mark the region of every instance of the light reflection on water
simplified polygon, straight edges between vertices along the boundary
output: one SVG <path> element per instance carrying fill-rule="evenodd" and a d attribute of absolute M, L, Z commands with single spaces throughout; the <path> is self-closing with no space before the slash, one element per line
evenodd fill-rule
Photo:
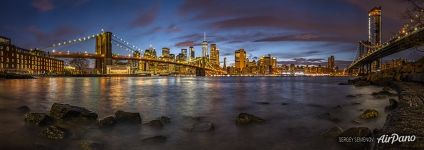
<path fill-rule="evenodd" d="M 163 115 L 172 117 L 172 124 L 159 131 L 147 127 L 135 132 L 121 132 L 119 128 L 108 133 L 97 131 L 87 132 L 84 138 L 106 141 L 111 149 L 118 149 L 123 145 L 132 145 L 134 149 L 146 148 L 161 149 L 291 149 L 309 149 L 313 148 L 338 149 L 342 148 L 332 142 L 325 140 L 319 135 L 324 131 L 337 124 L 329 121 L 316 116 L 328 112 L 342 120 L 337 125 L 345 129 L 349 127 L 358 126 L 351 122 L 359 115 L 361 109 L 375 108 L 384 114 L 375 121 L 364 122 L 359 126 L 367 126 L 371 128 L 381 127 L 385 119 L 384 107 L 388 104 L 387 99 L 376 100 L 369 94 L 382 89 L 378 87 L 358 87 L 337 85 L 341 82 L 346 82 L 347 78 L 307 77 L 288 77 L 284 78 L 268 77 L 226 77 L 222 78 L 168 77 L 124 78 L 48 78 L 32 80 L 0 80 L 0 115 L 11 115 L 7 111 L 22 105 L 27 105 L 34 111 L 46 113 L 54 102 L 65 103 L 85 107 L 98 113 L 100 117 L 111 115 L 117 110 L 136 111 L 142 113 L 143 123 Z M 186 116 L 203 116 L 217 126 L 216 130 L 211 133 L 187 133 L 181 129 L 187 126 Z M 234 120 L 239 112 L 248 112 L 262 117 L 269 121 L 265 124 L 246 128 L 235 127 Z M 166 143 L 155 145 L 140 145 L 140 139 L 157 134 L 167 135 L 169 139 Z M 23 128 L 21 116 L 15 116 L 15 119 L 1 120 L 16 130 Z M 345 98 L 349 94 L 363 94 L 363 96 L 355 98 Z M 5 129 L 1 127 L 0 134 L 9 133 Z M 269 102 L 269 105 L 260 105 L 255 102 Z M 338 105 L 344 106 L 341 110 L 333 108 Z M 352 105 L 351 102 L 360 102 L 360 105 Z M 284 102 L 289 105 L 280 105 Z"/>

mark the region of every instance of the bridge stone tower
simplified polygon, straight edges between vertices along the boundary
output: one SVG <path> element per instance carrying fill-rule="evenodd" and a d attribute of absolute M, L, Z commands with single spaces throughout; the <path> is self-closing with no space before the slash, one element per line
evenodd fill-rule
<path fill-rule="evenodd" d="M 106 66 L 108 65 L 112 65 L 112 33 L 110 32 L 103 32 L 98 36 L 96 38 L 96 47 L 95 49 L 97 54 L 101 56 L 101 58 L 97 58 L 95 62 L 95 69 L 100 72 L 100 73 L 105 74 L 107 73 Z"/>

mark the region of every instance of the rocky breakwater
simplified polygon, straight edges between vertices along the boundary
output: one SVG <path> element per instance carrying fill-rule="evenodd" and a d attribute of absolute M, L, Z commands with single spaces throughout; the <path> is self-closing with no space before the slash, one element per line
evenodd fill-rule
<path fill-rule="evenodd" d="M 24 115 L 24 120 L 26 124 L 40 130 L 40 136 L 47 139 L 55 141 L 60 140 L 81 140 L 81 149 L 91 149 L 95 147 L 98 147 L 99 143 L 92 143 L 88 142 L 81 138 L 87 130 L 91 130 L 97 128 L 101 129 L 115 126 L 115 124 L 141 125 L 142 119 L 138 112 L 127 112 L 119 110 L 113 116 L 109 116 L 98 120 L 98 115 L 94 112 L 85 108 L 66 104 L 55 103 L 50 107 L 49 113 L 37 112 L 30 112 L 29 108 L 25 106 L 19 107 L 18 110 L 22 112 L 26 112 Z"/>
<path fill-rule="evenodd" d="M 392 101 L 390 107 L 391 111 L 387 117 L 386 121 L 383 128 L 377 133 L 376 138 L 376 144 L 375 148 L 379 150 L 383 150 L 389 149 L 393 150 L 402 149 L 424 149 L 424 139 L 418 137 L 424 137 L 424 84 L 419 83 L 405 82 L 394 82 L 393 84 L 399 93 L 399 101 Z M 395 142 L 394 139 L 384 138 L 385 137 L 392 137 L 393 134 L 396 134 L 400 136 L 414 136 L 416 137 L 415 141 L 400 141 L 399 137 Z"/>

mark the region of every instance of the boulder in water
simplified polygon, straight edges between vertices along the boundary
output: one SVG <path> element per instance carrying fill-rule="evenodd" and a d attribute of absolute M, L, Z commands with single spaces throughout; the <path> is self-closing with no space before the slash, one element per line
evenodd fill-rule
<path fill-rule="evenodd" d="M 145 138 L 141 141 L 144 143 L 150 144 L 159 143 L 165 143 L 167 139 L 167 137 L 165 136 L 159 135 L 157 136 L 156 136 Z"/>
<path fill-rule="evenodd" d="M 99 122 L 97 123 L 100 128 L 109 127 L 110 127 L 114 126 L 117 122 L 114 116 L 110 116 L 106 117 L 97 121 Z"/>
<path fill-rule="evenodd" d="M 251 114 L 245 113 L 240 113 L 237 117 L 235 122 L 236 122 L 237 125 L 246 125 L 254 123 L 261 123 L 265 122 L 265 119 L 263 119 L 259 117 L 255 116 Z"/>
<path fill-rule="evenodd" d="M 79 119 L 96 120 L 98 116 L 96 113 L 82 107 L 74 106 L 68 104 L 64 104 L 54 103 L 51 108 L 50 111 L 50 115 L 54 118 L 60 120 Z"/>
<path fill-rule="evenodd" d="M 149 121 L 151 122 L 145 123 L 148 125 L 152 127 L 158 128 L 162 128 L 164 125 L 161 120 L 156 119 L 154 120 Z"/>
<path fill-rule="evenodd" d="M 389 99 L 389 105 L 384 108 L 387 110 L 392 110 L 396 108 L 397 108 L 398 104 L 398 101 L 394 99 Z"/>
<path fill-rule="evenodd" d="M 49 116 L 45 113 L 26 113 L 24 118 L 25 122 L 33 124 L 39 126 L 43 126 L 52 124 L 54 120 L 53 118 Z"/>
<path fill-rule="evenodd" d="M 30 112 L 30 108 L 28 106 L 24 105 L 25 106 L 21 106 L 17 108 L 19 112 L 20 111 L 22 113 L 26 113 Z"/>
<path fill-rule="evenodd" d="M 66 129 L 56 126 L 50 126 L 42 130 L 42 135 L 43 135 L 49 139 L 56 140 L 63 139 L 68 135 L 68 131 Z"/>
<path fill-rule="evenodd" d="M 200 122 L 194 123 L 192 127 L 189 130 L 189 131 L 194 132 L 204 132 L 213 131 L 215 128 L 214 124 L 212 122 L 208 122 L 204 121 L 206 122 Z"/>
<path fill-rule="evenodd" d="M 119 110 L 115 112 L 115 117 L 118 123 L 126 123 L 137 124 L 141 124 L 142 120 L 140 114 L 137 112 L 127 112 Z"/>
<path fill-rule="evenodd" d="M 367 119 L 365 120 L 377 118 L 379 114 L 377 110 L 373 109 L 368 109 L 364 111 L 360 116 L 361 119 Z"/>

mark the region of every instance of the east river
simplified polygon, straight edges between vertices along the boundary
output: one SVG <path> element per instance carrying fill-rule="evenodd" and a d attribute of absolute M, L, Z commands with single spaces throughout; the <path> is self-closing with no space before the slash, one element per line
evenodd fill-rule
<path fill-rule="evenodd" d="M 85 140 L 94 141 L 103 145 L 103 149 L 162 149 L 166 150 L 181 149 L 205 150 L 220 149 L 237 149 L 241 150 L 256 149 L 288 149 L 292 150 L 309 149 L 344 149 L 333 139 L 324 138 L 322 134 L 328 129 L 338 125 L 343 129 L 360 126 L 368 127 L 372 129 L 382 127 L 386 118 L 384 107 L 388 105 L 388 99 L 376 99 L 370 93 L 381 91 L 382 87 L 369 86 L 357 87 L 350 85 L 337 85 L 341 82 L 346 82 L 348 78 L 328 77 L 137 77 L 108 77 L 94 78 L 44 78 L 28 80 L 0 80 L 0 149 L 80 149 L 80 141 Z M 71 104 L 84 107 L 97 113 L 102 118 L 113 114 L 118 110 L 137 112 L 141 114 L 144 123 L 161 116 L 167 116 L 171 118 L 171 123 L 160 130 L 143 125 L 137 128 L 117 126 L 106 131 L 92 127 L 84 130 L 82 134 L 75 135 L 63 140 L 53 141 L 40 136 L 38 128 L 26 125 L 23 119 L 23 114 L 19 113 L 16 108 L 23 105 L 29 106 L 32 112 L 48 112 L 54 102 Z M 265 123 L 242 127 L 235 125 L 235 119 L 240 112 L 250 113 L 265 119 Z M 192 124 L 192 118 L 199 118 L 211 122 L 215 125 L 215 130 L 208 132 L 188 132 L 184 129 Z M 376 109 L 381 113 L 377 119 L 366 121 L 357 118 L 364 109 Z M 162 134 L 168 139 L 164 143 L 144 144 L 141 139 Z M 333 120 L 328 118 L 328 114 L 332 116 Z M 346 97 L 353 94 L 355 97 Z"/>

